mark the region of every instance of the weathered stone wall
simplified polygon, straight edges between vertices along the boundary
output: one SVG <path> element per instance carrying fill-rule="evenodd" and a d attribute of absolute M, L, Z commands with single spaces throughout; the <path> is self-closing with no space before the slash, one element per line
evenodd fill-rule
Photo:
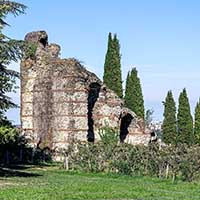
<path fill-rule="evenodd" d="M 72 139 L 77 139 L 83 141 L 94 141 L 99 140 L 98 133 L 99 129 L 107 125 L 122 131 L 121 132 L 122 137 L 121 140 L 129 143 L 138 144 L 142 143 L 147 144 L 150 138 L 150 134 L 145 134 L 142 120 L 137 119 L 136 115 L 131 111 L 123 106 L 124 102 L 112 91 L 106 87 L 96 75 L 88 71 L 75 59 L 60 59 L 59 56 L 60 47 L 55 44 L 48 44 L 48 35 L 43 31 L 28 33 L 24 40 L 37 44 L 37 50 L 34 58 L 27 58 L 22 60 L 21 65 L 21 121 L 23 132 L 30 140 L 32 145 L 42 148 L 47 147 L 51 149 L 63 148 L 67 146 Z"/>

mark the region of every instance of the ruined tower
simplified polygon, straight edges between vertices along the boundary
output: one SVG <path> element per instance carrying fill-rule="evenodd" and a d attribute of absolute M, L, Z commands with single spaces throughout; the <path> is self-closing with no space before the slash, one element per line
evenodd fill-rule
<path fill-rule="evenodd" d="M 124 102 L 99 79 L 95 74 L 88 71 L 82 66 L 78 60 L 72 58 L 68 59 L 63 59 L 59 58 L 60 47 L 56 44 L 48 44 L 48 37 L 45 31 L 27 33 L 25 41 L 29 42 L 33 47 L 31 55 L 27 54 L 21 62 L 21 122 L 23 132 L 33 146 L 43 148 L 49 148 L 54 150 L 66 147 L 72 139 L 83 141 L 89 141 L 94 142 L 100 139 L 98 133 L 101 128 L 108 126 L 116 129 L 120 132 L 119 141 L 126 142 L 134 144 L 147 144 L 150 138 L 149 134 L 145 133 L 144 128 L 144 123 L 130 110 L 124 106 Z"/>

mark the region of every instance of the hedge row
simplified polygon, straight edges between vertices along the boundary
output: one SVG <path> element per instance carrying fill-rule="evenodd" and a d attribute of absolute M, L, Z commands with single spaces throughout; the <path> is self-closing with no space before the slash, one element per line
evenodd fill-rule
<path fill-rule="evenodd" d="M 65 152 L 67 156 L 68 160 L 68 165 L 69 169 L 73 170 L 77 170 L 89 172 L 101 172 L 118 173 L 128 175 L 141 175 L 156 176 L 162 178 L 170 178 L 174 181 L 178 177 L 186 181 L 192 181 L 198 178 L 200 171 L 200 146 L 196 146 L 188 147 L 184 145 L 177 147 L 173 146 L 169 146 L 161 147 L 157 144 L 151 144 L 148 146 L 135 146 L 127 144 L 107 143 L 100 142 L 98 143 L 91 143 L 86 144 L 76 143 L 75 145 L 71 145 L 69 149 Z"/>

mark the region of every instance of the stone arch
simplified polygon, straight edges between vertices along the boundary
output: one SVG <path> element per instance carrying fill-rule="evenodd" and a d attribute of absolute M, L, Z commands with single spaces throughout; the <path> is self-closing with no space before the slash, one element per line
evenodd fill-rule
<path fill-rule="evenodd" d="M 44 49 L 48 44 L 48 37 L 46 36 L 44 37 L 43 37 L 39 39 L 39 43 L 43 45 Z"/>
<path fill-rule="evenodd" d="M 100 84 L 96 82 L 92 82 L 91 84 L 90 82 L 88 93 L 87 104 L 88 102 L 88 111 L 87 115 L 88 121 L 88 132 L 87 136 L 88 142 L 94 142 L 95 138 L 94 129 L 93 110 L 95 104 L 99 96 L 100 91 L 101 87 L 101 85 Z"/>
<path fill-rule="evenodd" d="M 121 119 L 120 130 L 120 142 L 121 142 L 123 143 L 126 138 L 126 136 L 127 136 L 129 132 L 128 133 L 128 128 L 131 123 L 133 119 L 133 116 L 129 113 L 125 114 Z"/>

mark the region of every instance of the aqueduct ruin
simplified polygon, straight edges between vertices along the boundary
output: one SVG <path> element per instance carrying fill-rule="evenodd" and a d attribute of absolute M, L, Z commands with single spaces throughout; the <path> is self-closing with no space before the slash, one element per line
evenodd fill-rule
<path fill-rule="evenodd" d="M 77 139 L 75 140 L 94 142 L 100 139 L 98 131 L 105 126 L 116 128 L 120 134 L 119 141 L 134 144 L 147 144 L 150 139 L 150 135 L 145 133 L 143 121 L 136 116 L 135 113 L 124 106 L 124 102 L 99 79 L 95 74 L 88 71 L 75 59 L 63 59 L 59 58 L 60 47 L 56 44 L 48 44 L 48 37 L 46 31 L 30 32 L 25 36 L 25 41 L 36 45 L 36 51 L 34 56 L 24 58 L 21 62 L 21 121 L 23 132 L 26 137 L 30 139 L 32 145 L 36 147 L 53 149 L 60 148 L 64 148 L 70 143 L 71 139 Z"/>

